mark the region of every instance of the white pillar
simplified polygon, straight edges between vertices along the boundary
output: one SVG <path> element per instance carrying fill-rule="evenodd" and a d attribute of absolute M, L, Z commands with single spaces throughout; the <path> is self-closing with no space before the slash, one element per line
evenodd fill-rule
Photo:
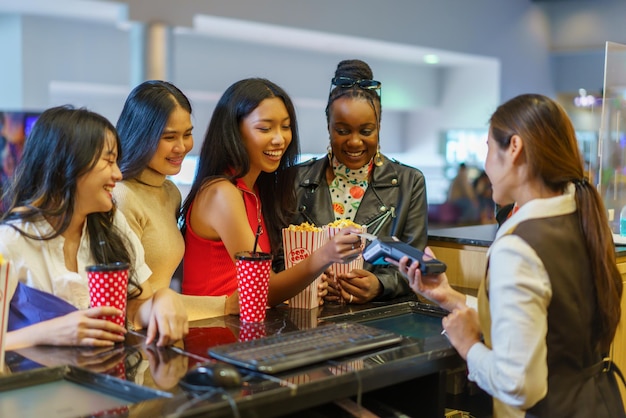
<path fill-rule="evenodd" d="M 18 110 L 22 109 L 24 105 L 23 90 L 24 83 L 23 56 L 22 17 L 12 14 L 0 14 L 0 37 L 2 48 L 1 54 L 0 77 L 0 108 L 6 110 Z"/>
<path fill-rule="evenodd" d="M 165 24 L 156 22 L 146 24 L 140 23 L 134 23 L 130 34 L 131 54 L 131 67 L 130 71 L 131 77 L 131 86 L 133 87 L 146 80 L 154 79 L 163 80 L 170 80 L 172 76 L 171 71 L 171 28 Z"/>
<path fill-rule="evenodd" d="M 151 79 L 168 80 L 170 76 L 169 60 L 170 38 L 170 30 L 168 26 L 162 23 L 153 23 L 148 24 L 147 28 L 146 51 L 145 61 L 146 63 L 146 75 L 147 79 Z"/>

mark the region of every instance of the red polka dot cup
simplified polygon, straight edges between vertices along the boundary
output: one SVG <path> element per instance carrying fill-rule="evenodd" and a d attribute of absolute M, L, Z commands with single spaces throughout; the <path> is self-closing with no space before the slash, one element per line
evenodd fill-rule
<path fill-rule="evenodd" d="M 244 322 L 261 322 L 265 320 L 267 304 L 267 300 L 270 274 L 272 262 L 272 255 L 268 253 L 258 252 L 240 252 L 235 255 L 239 296 L 240 314 L 240 320 Z"/>
<path fill-rule="evenodd" d="M 124 314 L 117 316 L 103 316 L 99 318 L 111 321 L 123 327 L 125 326 L 126 307 L 128 287 L 128 263 L 111 263 L 107 264 L 92 265 L 86 267 L 87 273 L 91 308 L 92 307 L 110 306 L 121 310 Z"/>

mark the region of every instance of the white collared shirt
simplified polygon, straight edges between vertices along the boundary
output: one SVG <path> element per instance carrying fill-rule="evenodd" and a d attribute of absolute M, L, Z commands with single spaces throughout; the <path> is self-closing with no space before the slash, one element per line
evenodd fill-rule
<path fill-rule="evenodd" d="M 489 302 L 491 318 L 491 349 L 480 343 L 475 345 L 468 351 L 467 360 L 470 380 L 474 381 L 490 395 L 509 405 L 524 409 L 531 407 L 546 395 L 548 370 L 546 337 L 548 325 L 547 312 L 552 296 L 551 283 L 542 261 L 531 247 L 519 237 L 507 233 L 517 224 L 530 219 L 553 217 L 573 213 L 576 209 L 574 185 L 570 184 L 564 194 L 556 197 L 532 200 L 523 205 L 514 215 L 501 225 L 494 241 L 488 251 L 489 263 Z M 468 299 L 468 306 L 476 302 Z"/>
<path fill-rule="evenodd" d="M 26 285 L 52 294 L 66 301 L 81 310 L 89 308 L 89 298 L 86 266 L 96 264 L 89 247 L 89 239 L 84 226 L 79 246 L 77 257 L 78 272 L 69 271 L 65 265 L 63 247 L 65 239 L 61 236 L 48 240 L 37 240 L 26 237 L 8 225 L 0 225 L 0 253 L 6 259 L 10 260 L 13 272 L 11 276 Z M 134 258 L 132 262 L 136 273 L 136 279 L 140 285 L 153 274 L 144 261 L 144 250 L 137 236 L 130 228 L 124 216 L 120 211 L 116 211 L 113 223 L 130 242 L 133 248 Z M 53 229 L 47 221 L 43 220 L 39 222 L 14 223 L 17 227 L 34 236 L 45 236 Z M 12 297 L 16 284 L 9 285 L 9 297 Z"/>

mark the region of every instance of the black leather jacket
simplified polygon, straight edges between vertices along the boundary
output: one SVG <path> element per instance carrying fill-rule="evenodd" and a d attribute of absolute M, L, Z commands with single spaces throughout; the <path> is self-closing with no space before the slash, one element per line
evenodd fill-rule
<path fill-rule="evenodd" d="M 384 163 L 381 167 L 374 166 L 369 184 L 354 219 L 356 223 L 367 226 L 367 232 L 380 236 L 393 236 L 423 251 L 427 243 L 427 200 L 424 176 L 420 170 L 383 157 Z M 330 192 L 326 177 L 326 170 L 329 163 L 325 157 L 305 162 L 297 166 L 296 187 L 298 202 L 298 213 L 292 223 L 297 224 L 307 221 L 319 227 L 334 221 Z M 374 266 L 365 262 L 365 269 L 374 273 L 382 284 L 383 292 L 377 299 L 388 299 L 413 292 L 407 282 L 394 266 Z"/>

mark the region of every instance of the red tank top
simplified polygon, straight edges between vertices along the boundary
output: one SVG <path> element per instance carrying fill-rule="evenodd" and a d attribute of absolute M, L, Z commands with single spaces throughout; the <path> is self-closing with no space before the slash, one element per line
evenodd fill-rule
<path fill-rule="evenodd" d="M 185 251 L 183 266 L 182 293 L 190 295 L 213 296 L 231 295 L 237 288 L 235 263 L 221 240 L 209 240 L 198 236 L 190 226 L 189 219 L 193 203 L 186 215 Z M 243 197 L 249 225 L 252 232 L 256 233 L 258 226 L 258 214 L 262 213 L 260 200 L 245 185 L 242 179 L 236 179 L 236 186 L 243 191 Z M 261 215 L 262 233 L 259 238 L 258 249 L 265 252 L 272 252 L 264 220 Z"/>

